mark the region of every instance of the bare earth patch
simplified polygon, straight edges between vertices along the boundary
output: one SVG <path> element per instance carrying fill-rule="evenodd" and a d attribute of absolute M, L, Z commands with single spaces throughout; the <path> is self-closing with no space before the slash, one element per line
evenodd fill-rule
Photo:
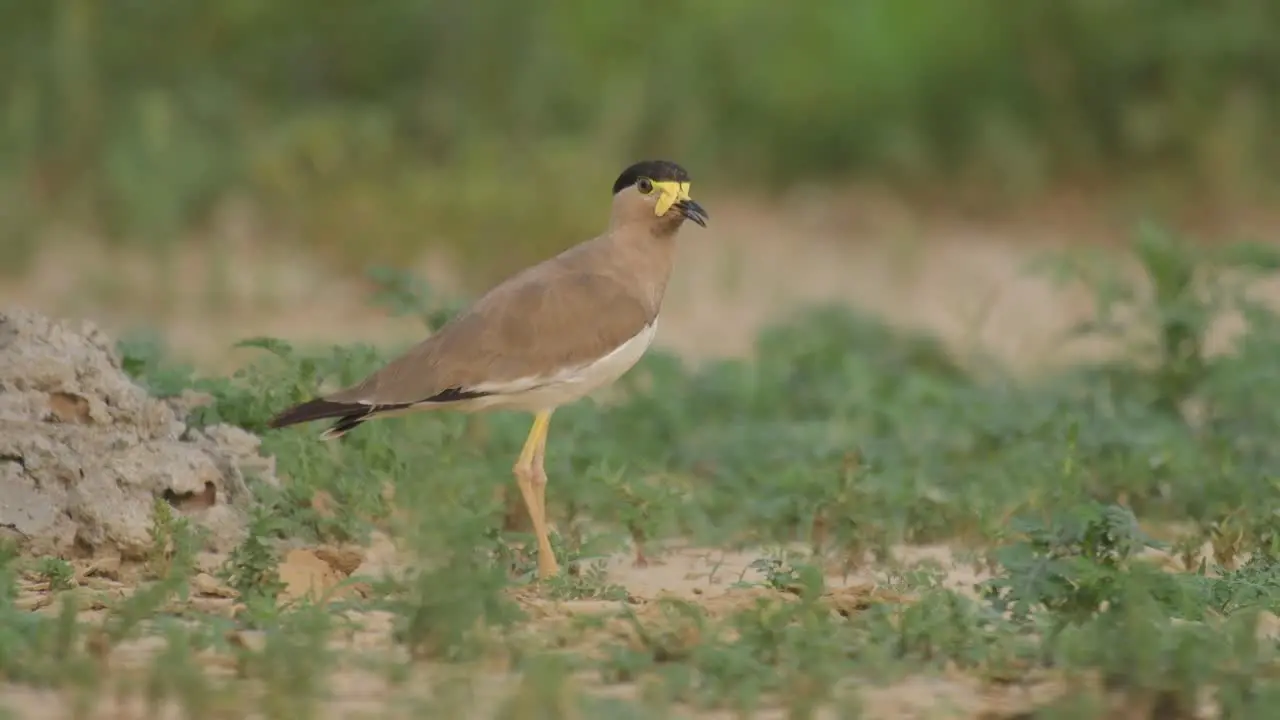
<path fill-rule="evenodd" d="M 1034 364 L 1056 351 L 1058 334 L 1089 310 L 1082 294 L 1057 290 L 1046 279 L 1025 277 L 1025 264 L 1044 250 L 1104 240 L 1117 234 L 1117 228 L 1078 218 L 1064 225 L 1011 221 L 988 223 L 922 221 L 903 208 L 853 199 L 829 205 L 796 201 L 790 206 L 761 210 L 730 202 L 721 203 L 711 228 L 685 234 L 656 342 L 693 358 L 747 354 L 759 329 L 804 303 L 831 302 L 857 305 L 902 324 L 932 330 L 965 352 L 979 346 L 1003 359 Z M 245 337 L 265 335 L 297 342 L 409 342 L 422 333 L 416 320 L 392 318 L 367 302 L 371 288 L 355 274 L 340 275 L 306 255 L 229 240 L 212 249 L 182 248 L 166 269 L 143 257 L 90 245 L 55 246 L 41 254 L 23 278 L 0 283 L 0 305 L 20 302 L 49 312 L 90 318 L 117 332 L 142 323 L 161 329 L 180 356 L 223 367 L 238 362 L 229 345 Z M 463 291 L 449 261 L 429 252 L 411 269 L 447 292 Z M 236 268 L 233 273 L 211 278 L 213 267 Z"/>
<path fill-rule="evenodd" d="M 510 590 L 528 618 L 515 632 L 539 638 L 560 638 L 562 650 L 588 653 L 603 642 L 639 643 L 631 616 L 644 625 L 661 628 L 668 618 L 660 603 L 671 598 L 697 604 L 711 617 L 727 617 L 762 602 L 797 602 L 794 593 L 765 587 L 760 571 L 750 566 L 762 552 L 685 548 L 663 553 L 659 565 L 635 569 L 630 553 L 609 557 L 607 581 L 626 588 L 628 601 L 549 600 L 535 586 Z M 431 701 L 442 687 L 461 682 L 469 688 L 466 717 L 489 718 L 522 692 L 521 676 L 506 669 L 502 656 L 461 665 L 421 662 L 413 664 L 409 678 L 392 679 L 379 664 L 406 662 L 405 650 L 394 641 L 394 615 L 388 611 L 342 610 L 348 629 L 337 632 L 328 643 L 344 660 L 326 677 L 319 717 L 415 717 L 414 704 Z M 914 718 L 1010 718 L 1052 698 L 1062 688 L 1048 681 L 1028 685 L 1000 685 L 956 670 L 901 679 L 877 685 L 861 681 L 846 688 L 857 693 L 866 716 L 891 720 Z M 151 715 L 141 692 L 156 663 L 163 662 L 164 639 L 148 636 L 113 646 L 101 661 L 109 670 L 102 683 L 118 691 L 92 694 L 87 718 L 182 718 L 181 709 L 169 700 L 158 715 Z M 288 587 L 281 601 L 342 599 L 333 591 L 352 576 L 342 569 L 370 558 L 356 549 L 306 548 L 288 552 L 278 568 Z M 881 573 L 870 567 L 852 577 L 829 577 L 821 602 L 833 612 L 848 615 L 877 604 L 909 601 L 908 597 L 882 586 L 874 578 Z M 0 685 L 0 706 L 22 720 L 68 717 L 79 700 L 74 690 L 55 691 L 14 684 Z M 237 662 L 229 653 L 205 651 L 196 660 L 209 677 L 233 683 L 240 698 L 223 696 L 221 717 L 239 717 L 263 691 L 253 680 L 235 681 Z M 235 593 L 203 572 L 192 581 L 192 598 L 171 608 L 230 614 L 236 611 Z M 909 565 L 923 559 L 950 568 L 944 583 L 959 588 L 971 586 L 976 576 L 970 567 L 952 560 L 943 546 L 896 548 L 895 555 Z M 91 599 L 106 593 L 117 599 L 132 593 L 131 583 L 94 578 L 91 563 L 77 564 L 81 584 L 72 590 L 88 607 L 81 619 L 101 618 Z M 627 699 L 638 699 L 642 687 L 634 683 L 602 684 L 596 673 L 577 673 L 570 678 L 575 691 Z M 25 581 L 18 603 L 34 612 L 58 614 L 63 597 L 39 581 Z M 266 640 L 260 631 L 234 631 L 231 644 L 260 650 Z M 390 570 L 393 551 L 384 536 L 378 543 L 383 556 L 367 564 L 379 572 Z M 686 711 L 672 716 L 700 720 L 737 717 L 725 711 Z M 574 618 L 595 617 L 602 622 L 588 631 L 571 629 Z M 753 718 L 787 718 L 784 710 L 763 708 Z M 837 718 L 835 710 L 822 710 L 814 717 Z M 214 566 L 221 559 L 210 557 L 203 564 Z"/>

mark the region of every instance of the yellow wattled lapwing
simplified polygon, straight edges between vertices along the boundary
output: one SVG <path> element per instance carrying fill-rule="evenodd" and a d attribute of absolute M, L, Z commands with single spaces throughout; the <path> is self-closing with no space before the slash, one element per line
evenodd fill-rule
<path fill-rule="evenodd" d="M 636 363 L 652 342 L 674 258 L 676 236 L 686 219 L 705 227 L 708 215 L 690 196 L 689 173 L 671 161 L 642 161 L 625 169 L 615 182 L 608 228 L 601 234 L 518 273 L 496 286 L 438 331 L 355 386 L 289 408 L 269 422 L 275 428 L 318 419 L 337 419 L 321 436 L 335 439 L 371 419 L 421 410 L 520 410 L 534 414 L 532 427 L 513 469 L 537 538 L 539 578 L 558 573 L 546 523 L 544 454 L 549 422 L 553 411 L 615 381 Z"/>

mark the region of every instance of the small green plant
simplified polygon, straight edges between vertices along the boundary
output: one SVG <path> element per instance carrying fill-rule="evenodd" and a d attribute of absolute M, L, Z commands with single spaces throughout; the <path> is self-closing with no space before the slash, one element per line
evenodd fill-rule
<path fill-rule="evenodd" d="M 1159 545 L 1142 531 L 1132 513 L 1123 507 L 1087 504 L 1057 514 L 1047 522 L 1026 518 L 1015 520 L 1013 530 L 1023 535 L 1023 539 L 996 551 L 996 557 L 1005 574 L 983 582 L 979 589 L 999 613 L 1009 611 L 1016 620 L 1027 621 L 1036 610 L 1045 610 L 1059 625 L 1080 622 L 1091 617 L 1105 606 L 1120 601 L 1118 593 L 1132 558 L 1142 549 Z"/>
<path fill-rule="evenodd" d="M 167 623 L 162 631 L 165 641 L 165 648 L 154 657 L 146 683 L 145 694 L 151 710 L 157 713 L 167 700 L 175 699 L 188 718 L 209 718 L 224 717 L 234 712 L 235 700 L 204 671 L 196 657 L 197 653 L 205 648 L 200 634 L 175 623 Z"/>
<path fill-rule="evenodd" d="M 763 574 L 765 586 L 773 589 L 811 597 L 822 592 L 824 583 L 821 569 L 817 566 L 799 561 L 802 559 L 785 552 L 779 556 L 759 558 L 751 562 L 748 567 Z"/>
<path fill-rule="evenodd" d="M 252 516 L 246 537 L 231 554 L 222 571 L 222 576 L 243 598 L 273 601 L 284 588 L 278 572 L 278 557 L 270 541 L 277 523 L 275 518 L 258 509 Z"/>
<path fill-rule="evenodd" d="M 71 564 L 66 561 L 56 557 L 44 557 L 37 562 L 33 570 L 34 574 L 42 581 L 48 584 L 50 591 L 56 591 L 69 589 L 75 586 L 75 571 Z"/>
<path fill-rule="evenodd" d="M 258 704 L 264 717 L 278 719 L 313 716 L 327 695 L 326 679 L 336 665 L 336 656 L 327 644 L 335 622 L 328 609 L 320 605 L 304 604 L 292 610 L 279 614 L 271 625 L 263 629 L 261 647 L 254 647 L 238 642 L 234 647 L 238 674 L 243 677 L 260 678 L 264 689 Z"/>
<path fill-rule="evenodd" d="M 556 599 L 595 600 L 604 600 L 625 601 L 629 596 L 626 588 L 609 581 L 605 560 L 598 560 L 583 567 L 581 560 L 573 572 L 565 573 L 550 579 L 546 584 L 546 591 L 549 597 Z"/>
<path fill-rule="evenodd" d="M 1227 616 L 1246 611 L 1264 610 L 1275 613 L 1280 610 L 1280 559 L 1271 554 L 1257 553 L 1237 569 L 1229 570 L 1220 568 L 1220 574 L 1208 582 L 1207 601 L 1216 613 Z M 1200 577 L 1204 576 L 1205 570 L 1200 568 Z"/>
<path fill-rule="evenodd" d="M 1280 253 L 1269 247 L 1249 242 L 1202 248 L 1157 225 L 1143 224 L 1130 247 L 1141 271 L 1141 279 L 1130 279 L 1111 259 L 1098 263 L 1058 263 L 1059 277 L 1085 281 L 1094 292 L 1098 315 L 1076 326 L 1074 334 L 1109 339 L 1127 349 L 1124 362 L 1110 366 L 1108 373 L 1117 391 L 1135 393 L 1164 413 L 1182 419 L 1188 401 L 1200 394 L 1211 376 L 1215 362 L 1206 352 L 1210 327 L 1226 311 L 1257 308 L 1246 292 L 1249 281 L 1280 268 Z"/>
<path fill-rule="evenodd" d="M 147 568 L 153 579 L 178 574 L 186 578 L 193 571 L 196 552 L 200 545 L 200 534 L 187 518 L 176 514 L 172 505 L 167 500 L 158 497 L 154 500 L 152 510 L 152 523 L 148 530 L 151 542 L 146 563 Z"/>
<path fill-rule="evenodd" d="M 1014 628 L 992 609 L 948 589 L 937 589 L 924 592 L 919 600 L 899 608 L 895 622 L 896 639 L 894 651 L 899 658 L 909 658 L 932 665 L 954 664 L 966 668 L 985 668 L 989 673 L 1001 670 L 1016 662 L 1019 652 L 1024 652 Z"/>
<path fill-rule="evenodd" d="M 0 677 L 9 682 L 22 683 L 40 687 L 59 687 L 85 690 L 90 698 L 99 675 L 95 661 L 84 650 L 84 632 L 76 617 L 80 608 L 75 593 L 62 593 L 57 614 L 32 613 L 17 606 L 21 560 L 16 546 L 0 540 Z M 61 566 L 51 563 L 42 563 L 56 576 L 63 576 Z"/>

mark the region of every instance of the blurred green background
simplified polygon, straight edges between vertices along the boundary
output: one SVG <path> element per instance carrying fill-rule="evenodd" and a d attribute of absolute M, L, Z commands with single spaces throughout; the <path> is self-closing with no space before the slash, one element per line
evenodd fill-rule
<path fill-rule="evenodd" d="M 299 238 L 325 256 L 393 261 L 438 245 L 475 262 L 516 263 L 595 230 L 609 183 L 623 164 L 645 155 L 675 157 L 691 169 L 705 193 L 745 189 L 760 194 L 804 183 L 834 184 L 870 179 L 904 191 L 968 189 L 1015 201 L 1066 184 L 1154 183 L 1192 193 L 1256 194 L 1275 179 L 1280 137 L 1280 4 L 1272 0 L 964 0 L 810 0 L 794 3 L 735 0 L 616 2 L 496 0 L 377 0 L 325 3 L 296 0 L 13 0 L 0 5 L 0 267 L 19 271 L 55 227 L 149 248 L 198 235 L 216 209 L 231 199 L 248 199 L 275 232 L 261 238 Z M 579 192 L 561 192 L 565 175 Z"/>

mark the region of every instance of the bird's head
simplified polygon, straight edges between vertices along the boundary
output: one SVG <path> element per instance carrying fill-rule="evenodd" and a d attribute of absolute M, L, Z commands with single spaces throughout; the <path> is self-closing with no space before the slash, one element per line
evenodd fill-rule
<path fill-rule="evenodd" d="M 618 177 L 613 186 L 614 200 L 614 222 L 630 223 L 635 222 L 646 223 L 658 230 L 675 231 L 686 218 L 705 228 L 708 216 L 704 209 L 689 196 L 690 178 L 686 170 L 671 161 L 652 160 L 638 162 L 625 169 Z"/>

